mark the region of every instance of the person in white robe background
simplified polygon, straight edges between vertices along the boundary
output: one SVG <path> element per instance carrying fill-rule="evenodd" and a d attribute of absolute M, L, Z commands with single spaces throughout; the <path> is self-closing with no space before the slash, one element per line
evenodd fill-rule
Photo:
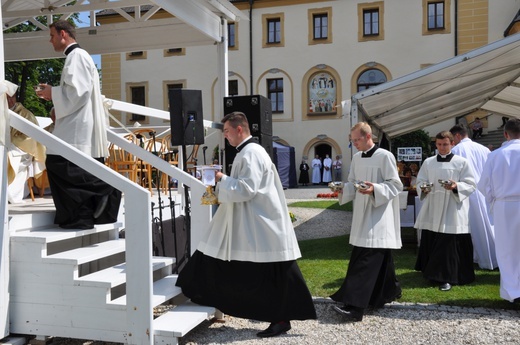
<path fill-rule="evenodd" d="M 359 122 L 351 130 L 351 139 L 358 152 L 353 157 L 348 178 L 339 195 L 339 203 L 343 204 L 353 200 L 353 217 L 349 244 L 354 245 L 345 279 L 339 290 L 330 297 L 335 301 L 342 303 L 342 306 L 332 306 L 335 311 L 351 321 L 362 321 L 365 309 L 369 306 L 379 308 L 401 297 L 401 287 L 397 280 L 391 249 L 401 249 L 402 244 L 401 237 L 399 200 L 398 195 L 404 188 L 398 174 L 396 160 L 392 153 L 375 145 L 373 141 L 371 128 L 366 122 Z M 357 190 L 354 183 L 359 180 L 365 182 L 368 188 L 364 190 Z"/>
<path fill-rule="evenodd" d="M 199 244 L 197 249 L 180 273 L 176 284 L 182 288 L 183 293 L 195 303 L 212 306 L 229 315 L 269 322 L 269 328 L 256 334 L 260 337 L 273 337 L 291 330 L 290 320 L 316 319 L 316 314 L 312 298 L 296 262 L 301 255 L 290 217 L 281 182 L 276 169 L 265 149 L 252 138 L 246 116 L 240 112 L 234 112 L 222 118 L 224 135 L 231 145 L 237 148 L 238 152 L 233 162 L 229 177 L 220 172 L 216 172 L 216 193 L 220 204 L 210 224 L 206 237 Z"/>
<path fill-rule="evenodd" d="M 321 183 L 321 173 L 322 163 L 319 157 L 319 155 L 316 155 L 314 159 L 313 159 L 311 163 L 312 169 L 312 182 L 315 186 L 316 185 Z"/>
<path fill-rule="evenodd" d="M 475 278 L 473 263 L 473 247 L 469 227 L 469 197 L 476 188 L 475 179 L 469 163 L 466 158 L 453 154 L 451 150 L 454 144 L 453 135 L 448 131 L 442 131 L 435 136 L 438 155 L 426 159 L 419 170 L 416 187 L 419 198 L 423 203 L 414 227 L 421 230 L 420 244 L 415 269 L 422 272 L 424 277 L 433 283 L 438 284 L 441 291 L 450 291 L 453 285 L 462 285 L 472 283 Z M 420 188 L 425 183 L 434 183 L 430 189 Z M 445 185 L 440 185 L 439 180 L 450 181 Z"/>
<path fill-rule="evenodd" d="M 16 129 L 11 128 L 10 134 L 11 140 L 11 144 L 8 151 L 8 185 L 7 194 L 9 203 L 22 203 L 24 198 L 28 192 L 26 180 L 31 177 L 38 178 L 42 175 L 45 168 L 45 147 L 41 144 Z M 38 121 L 32 112 L 27 109 L 20 103 L 16 101 L 17 93 L 9 96 L 7 98 L 9 109 L 35 124 L 38 125 Z"/>
<path fill-rule="evenodd" d="M 474 254 L 474 262 L 478 264 L 481 269 L 487 269 L 492 270 L 497 268 L 497 263 L 495 249 L 495 241 L 494 228 L 489 216 L 489 207 L 483 195 L 478 189 L 469 196 L 469 221 L 471 237 L 473 242 Z M 454 141 L 456 145 L 452 148 L 452 152 L 467 159 L 473 172 L 477 185 L 478 183 L 485 163 L 490 152 L 488 148 L 480 144 L 469 139 L 467 129 L 462 125 L 459 124 L 452 127 L 450 130 L 454 137 Z"/>
<path fill-rule="evenodd" d="M 75 27 L 66 20 L 58 20 L 50 25 L 50 42 L 55 50 L 66 55 L 59 86 L 40 84 L 42 90 L 37 92 L 38 97 L 52 101 L 55 109 L 55 126 L 52 133 L 74 147 L 102 163 L 108 155 L 108 144 L 106 136 L 106 126 L 108 122 L 103 105 L 98 71 L 90 55 L 77 44 L 75 37 Z M 121 197 L 121 192 L 49 149 L 46 163 L 51 191 L 56 209 L 55 223 L 65 229 L 91 229 L 96 224 L 112 223 L 117 220 Z"/>
<path fill-rule="evenodd" d="M 327 153 L 326 156 L 324 160 L 323 161 L 323 175 L 322 182 L 327 184 L 332 181 L 332 160 Z"/>
<path fill-rule="evenodd" d="M 333 175 L 333 179 L 338 182 L 342 181 L 342 162 L 339 155 L 337 155 L 332 165 Z"/>
<path fill-rule="evenodd" d="M 495 240 L 497 260 L 500 272 L 500 297 L 514 303 L 520 303 L 520 211 L 520 185 L 518 172 L 520 168 L 520 119 L 512 119 L 507 121 L 504 127 L 504 134 L 507 141 L 499 148 L 490 153 L 484 167 L 477 187 L 484 195 L 491 206 L 491 211 L 493 216 L 495 233 Z"/>

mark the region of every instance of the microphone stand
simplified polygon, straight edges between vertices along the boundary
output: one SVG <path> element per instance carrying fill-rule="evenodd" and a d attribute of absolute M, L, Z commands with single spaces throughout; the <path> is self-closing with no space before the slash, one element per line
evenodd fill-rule
<path fill-rule="evenodd" d="M 206 151 L 208 147 L 207 146 L 203 146 L 203 153 L 204 165 L 206 165 Z"/>
<path fill-rule="evenodd" d="M 140 185 L 143 186 L 143 161 L 141 157 L 140 160 Z M 142 148 L 144 148 L 143 136 L 140 134 L 136 134 L 136 138 L 140 139 L 139 140 L 139 146 Z"/>
<path fill-rule="evenodd" d="M 163 209 L 163 205 L 161 197 L 160 182 L 160 171 L 157 169 L 156 183 L 158 196 L 158 204 L 160 228 L 161 242 L 161 246 L 163 253 L 164 256 L 166 256 L 165 244 L 163 228 L 164 228 L 162 209 Z M 150 131 L 149 134 L 152 139 L 153 148 L 152 153 L 158 155 L 156 149 L 156 140 L 155 136 L 156 132 L 154 131 Z"/>
<path fill-rule="evenodd" d="M 220 153 L 220 164 L 222 164 L 223 166 L 224 162 L 224 154 L 225 148 L 223 148 L 225 147 L 221 148 Z"/>
<path fill-rule="evenodd" d="M 160 226 L 157 220 L 159 220 L 155 217 L 154 213 L 154 209 L 155 203 L 153 202 L 151 202 L 151 206 L 152 220 L 154 226 L 155 224 L 155 230 L 160 231 L 162 230 L 160 229 L 156 229 Z M 159 254 L 159 250 L 155 243 L 154 238 L 156 236 L 152 236 L 152 249 L 155 256 L 158 256 Z M 154 228 L 152 228 L 152 235 L 154 235 Z"/>
<path fill-rule="evenodd" d="M 169 202 L 171 221 L 171 229 L 173 234 L 174 250 L 175 256 L 177 256 L 178 251 L 177 242 L 177 238 L 176 219 L 175 208 L 175 204 L 172 197 L 172 190 L 171 185 L 172 184 L 168 183 Z M 178 265 L 177 262 L 173 269 L 173 273 L 178 273 Z"/>

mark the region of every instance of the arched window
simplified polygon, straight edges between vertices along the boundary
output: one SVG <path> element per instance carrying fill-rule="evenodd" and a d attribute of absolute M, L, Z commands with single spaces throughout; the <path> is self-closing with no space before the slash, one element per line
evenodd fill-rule
<path fill-rule="evenodd" d="M 359 77 L 357 81 L 357 92 L 359 92 L 375 86 L 383 83 L 387 81 L 387 77 L 383 72 L 378 69 L 368 69 L 362 73 Z"/>
<path fill-rule="evenodd" d="M 321 72 L 314 75 L 309 79 L 308 90 L 309 99 L 308 102 L 308 113 L 316 114 L 323 113 L 335 113 L 337 101 L 336 96 L 337 92 L 336 91 L 337 83 L 335 79 L 331 74 L 325 72 Z"/>

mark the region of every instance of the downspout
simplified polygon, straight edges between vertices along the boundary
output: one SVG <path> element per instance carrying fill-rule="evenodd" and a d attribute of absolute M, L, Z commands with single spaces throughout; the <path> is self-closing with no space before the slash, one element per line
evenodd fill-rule
<path fill-rule="evenodd" d="M 249 13 L 249 32 L 250 48 L 249 46 L 250 54 L 250 95 L 253 95 L 253 20 L 252 16 L 253 6 L 254 0 L 249 0 L 249 6 L 250 4 Z"/>
<path fill-rule="evenodd" d="M 458 0 L 454 0 L 454 4 L 455 8 L 454 10 L 455 14 L 454 25 L 454 56 L 457 56 L 458 54 Z"/>

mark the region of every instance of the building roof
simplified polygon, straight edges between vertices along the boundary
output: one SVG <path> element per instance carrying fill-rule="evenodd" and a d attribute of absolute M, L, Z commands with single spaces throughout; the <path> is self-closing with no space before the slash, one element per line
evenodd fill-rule
<path fill-rule="evenodd" d="M 504 37 L 506 37 L 510 35 L 511 33 L 511 31 L 516 24 L 520 22 L 520 10 L 519 10 L 512 21 L 511 22 L 508 26 L 504 32 Z"/>

